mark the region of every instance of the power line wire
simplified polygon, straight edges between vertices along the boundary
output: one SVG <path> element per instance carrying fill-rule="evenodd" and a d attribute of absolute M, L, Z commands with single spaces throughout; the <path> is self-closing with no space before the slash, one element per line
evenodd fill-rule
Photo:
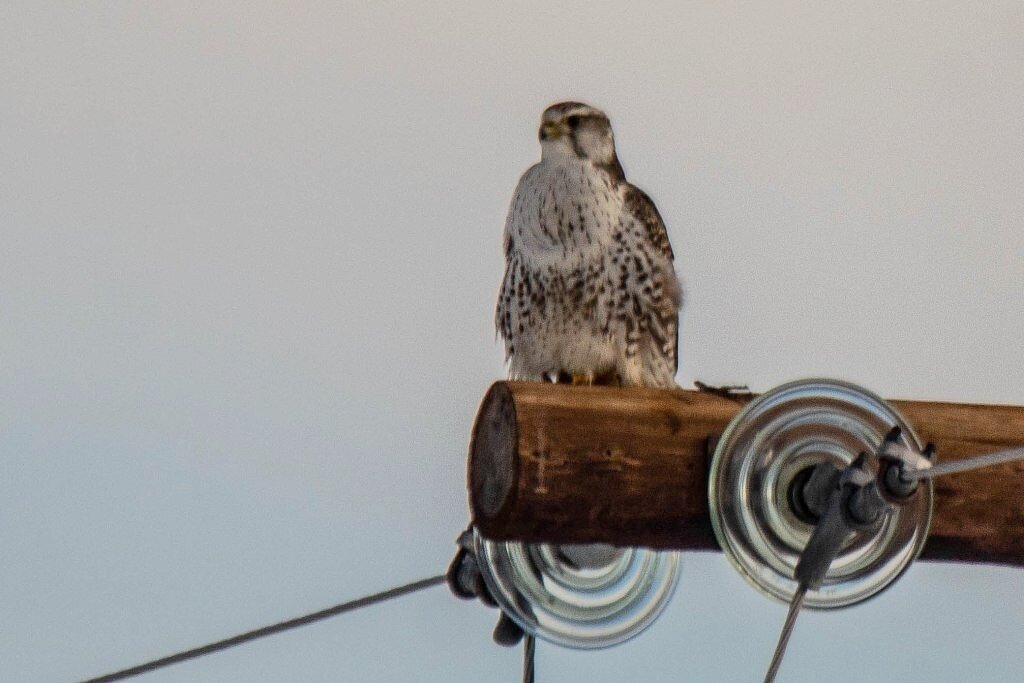
<path fill-rule="evenodd" d="M 154 660 L 116 672 L 83 681 L 83 683 L 106 683 L 125 679 L 171 665 L 226 649 L 260 638 L 285 631 L 388 600 L 444 583 L 445 575 L 435 576 L 343 603 L 312 613 L 253 630 L 228 638 Z"/>
<path fill-rule="evenodd" d="M 932 478 L 943 475 L 958 473 L 1024 459 L 1024 448 L 1013 448 L 957 460 L 944 462 L 919 469 L 906 471 L 902 476 L 911 481 L 915 481 L 921 479 Z"/>
<path fill-rule="evenodd" d="M 523 683 L 535 683 L 535 636 L 527 633 L 524 638 L 523 645 L 524 649 L 523 656 L 523 674 L 522 679 Z"/>
<path fill-rule="evenodd" d="M 765 683 L 773 683 L 776 677 L 786 651 L 795 623 L 797 616 L 801 609 L 807 592 L 807 586 L 800 585 L 791 602 L 771 663 L 764 679 Z"/>

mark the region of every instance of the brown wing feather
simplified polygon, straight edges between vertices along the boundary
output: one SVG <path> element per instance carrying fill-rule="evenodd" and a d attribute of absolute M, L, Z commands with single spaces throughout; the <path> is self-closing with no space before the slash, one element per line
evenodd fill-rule
<path fill-rule="evenodd" d="M 666 226 L 657 208 L 648 195 L 634 185 L 627 183 L 624 194 L 626 210 L 645 227 L 647 238 L 654 249 L 668 259 L 668 267 L 670 271 L 667 275 L 670 281 L 665 283 L 665 295 L 669 305 L 656 312 L 663 330 L 671 327 L 674 338 L 671 343 L 672 360 L 674 369 L 678 371 L 678 310 L 681 305 L 682 293 L 672 267 L 674 255 L 669 239 Z M 669 342 L 659 338 L 657 342 Z M 650 330 L 655 333 L 655 325 Z"/>
<path fill-rule="evenodd" d="M 653 202 L 648 195 L 634 185 L 627 184 L 625 195 L 626 209 L 633 215 L 645 226 L 650 243 L 671 260 L 675 258 L 668 236 L 666 225 Z"/>

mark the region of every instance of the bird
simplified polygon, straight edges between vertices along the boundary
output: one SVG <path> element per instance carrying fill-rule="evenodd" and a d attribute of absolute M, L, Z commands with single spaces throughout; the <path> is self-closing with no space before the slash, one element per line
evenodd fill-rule
<path fill-rule="evenodd" d="M 504 228 L 505 269 L 495 314 L 496 333 L 503 339 L 509 379 L 590 385 L 674 387 L 678 363 L 678 321 L 683 291 L 674 267 L 674 256 L 664 220 L 648 194 L 627 181 L 620 163 L 609 118 L 603 111 L 587 104 L 569 101 L 551 105 L 543 111 L 539 133 L 541 160 L 523 173 L 513 193 Z"/>

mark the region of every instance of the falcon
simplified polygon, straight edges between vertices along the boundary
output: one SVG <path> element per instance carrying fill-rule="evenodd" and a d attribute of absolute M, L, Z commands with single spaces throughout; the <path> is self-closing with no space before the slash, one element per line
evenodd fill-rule
<path fill-rule="evenodd" d="M 513 196 L 504 229 L 506 268 L 496 311 L 496 328 L 504 341 L 510 379 L 590 384 L 673 387 L 678 363 L 678 316 L 682 294 L 665 225 L 651 198 L 627 181 L 616 152 L 609 118 L 599 109 L 576 101 L 552 105 L 543 112 L 540 130 L 541 161 L 522 174 Z"/>

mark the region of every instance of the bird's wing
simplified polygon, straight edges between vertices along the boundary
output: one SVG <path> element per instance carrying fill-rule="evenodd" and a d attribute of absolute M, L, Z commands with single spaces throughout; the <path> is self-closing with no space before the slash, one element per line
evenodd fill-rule
<path fill-rule="evenodd" d="M 626 209 L 631 215 L 645 227 L 649 241 L 656 249 L 670 260 L 674 259 L 673 251 L 668 237 L 666 225 L 653 202 L 648 195 L 634 185 L 627 183 L 624 194 Z"/>
<path fill-rule="evenodd" d="M 674 255 L 669 239 L 666 226 L 657 208 L 648 195 L 635 186 L 627 183 L 624 191 L 625 209 L 644 228 L 648 242 L 654 251 L 665 258 L 664 293 L 662 304 L 652 309 L 653 323 L 650 328 L 656 347 L 671 357 L 673 372 L 678 371 L 678 312 L 681 305 L 682 292 L 673 267 Z"/>

